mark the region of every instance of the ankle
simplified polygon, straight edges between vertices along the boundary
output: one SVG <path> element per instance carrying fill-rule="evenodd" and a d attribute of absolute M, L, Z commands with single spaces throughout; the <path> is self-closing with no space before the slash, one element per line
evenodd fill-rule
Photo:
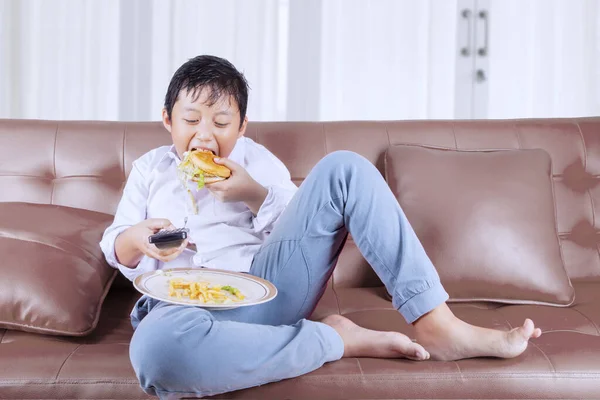
<path fill-rule="evenodd" d="M 452 312 L 445 302 L 428 313 L 424 315 L 413 323 L 416 331 L 426 332 L 432 330 L 438 330 L 441 328 L 447 327 L 460 321 Z"/>

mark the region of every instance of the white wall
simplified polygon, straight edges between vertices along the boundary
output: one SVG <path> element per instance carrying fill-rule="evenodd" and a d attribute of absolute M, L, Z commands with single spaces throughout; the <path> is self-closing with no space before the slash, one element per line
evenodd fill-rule
<path fill-rule="evenodd" d="M 490 2 L 490 41 L 488 118 L 505 118 L 526 117 L 600 115 L 600 0 L 503 0 Z"/>
<path fill-rule="evenodd" d="M 279 88 L 279 71 L 285 70 L 287 39 L 280 21 L 287 22 L 287 15 L 279 15 L 281 1 L 263 0 L 242 1 L 238 0 L 206 1 L 184 0 L 171 1 L 165 0 L 1 0 L 0 5 L 0 24 L 3 28 L 0 52 L 0 117 L 23 118 L 125 120 L 158 120 L 169 81 L 175 70 L 186 60 L 199 54 L 212 54 L 227 58 L 245 73 L 252 86 L 249 114 L 259 119 L 283 119 L 285 115 L 285 92 Z"/>
<path fill-rule="evenodd" d="M 178 66 L 197 54 L 213 54 L 227 58 L 246 74 L 251 86 L 249 117 L 255 120 L 331 120 L 543 117 L 600 115 L 600 0 L 368 0 L 0 0 L 0 118 L 89 119 L 112 120 L 158 120 L 169 79 Z M 490 12 L 489 57 L 484 60 L 487 80 L 476 87 L 470 61 L 459 58 L 464 21 L 459 18 L 460 8 L 470 3 L 486 6 Z M 470 105 L 466 114 L 456 111 L 466 98 Z"/>

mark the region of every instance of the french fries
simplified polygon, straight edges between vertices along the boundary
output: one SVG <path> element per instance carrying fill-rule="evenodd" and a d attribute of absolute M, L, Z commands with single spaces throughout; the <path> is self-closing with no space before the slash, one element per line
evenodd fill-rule
<path fill-rule="evenodd" d="M 198 301 L 205 304 L 224 304 L 238 302 L 246 298 L 239 289 L 229 286 L 223 286 L 213 285 L 208 282 L 202 281 L 198 282 L 190 281 L 180 278 L 169 279 L 169 288 L 168 293 L 170 297 L 175 297 L 179 299 L 185 298 Z"/>

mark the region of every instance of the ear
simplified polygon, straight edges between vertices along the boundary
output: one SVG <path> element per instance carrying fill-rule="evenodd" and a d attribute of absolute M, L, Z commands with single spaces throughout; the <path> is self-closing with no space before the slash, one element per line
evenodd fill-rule
<path fill-rule="evenodd" d="M 238 138 L 239 138 L 245 135 L 245 133 L 247 126 L 248 122 L 248 118 L 246 117 L 245 116 L 244 121 L 240 129 L 238 134 Z"/>
<path fill-rule="evenodd" d="M 171 133 L 171 119 L 169 118 L 167 110 L 164 108 L 163 107 L 162 114 L 162 121 L 165 128 Z"/>

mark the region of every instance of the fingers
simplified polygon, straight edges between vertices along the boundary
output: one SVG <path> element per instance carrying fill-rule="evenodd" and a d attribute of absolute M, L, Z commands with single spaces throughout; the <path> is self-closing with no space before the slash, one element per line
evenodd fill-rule
<path fill-rule="evenodd" d="M 174 229 L 174 227 L 171 222 L 171 221 L 167 219 L 157 218 L 152 218 L 154 219 L 149 219 L 147 220 L 147 224 L 148 228 L 154 231 L 158 231 L 162 229 Z"/>
<path fill-rule="evenodd" d="M 216 157 L 214 160 L 216 164 L 224 165 L 225 166 L 235 173 L 241 166 L 233 161 L 227 158 L 222 158 Z"/>
<path fill-rule="evenodd" d="M 222 201 L 224 200 L 224 197 L 228 190 L 229 184 L 230 183 L 226 180 L 224 181 L 217 182 L 211 183 L 209 183 L 205 186 L 209 192 L 219 200 Z"/>
<path fill-rule="evenodd" d="M 225 187 L 229 184 L 228 180 L 225 180 L 221 181 L 211 182 L 205 183 L 205 187 L 208 189 L 212 191 L 220 191 L 225 189 Z"/>
<path fill-rule="evenodd" d="M 146 243 L 145 250 L 145 254 L 150 257 L 161 261 L 166 263 L 174 260 L 185 250 L 188 245 L 188 238 L 182 242 L 182 244 L 175 248 L 161 249 L 157 248 L 154 244 Z"/>

